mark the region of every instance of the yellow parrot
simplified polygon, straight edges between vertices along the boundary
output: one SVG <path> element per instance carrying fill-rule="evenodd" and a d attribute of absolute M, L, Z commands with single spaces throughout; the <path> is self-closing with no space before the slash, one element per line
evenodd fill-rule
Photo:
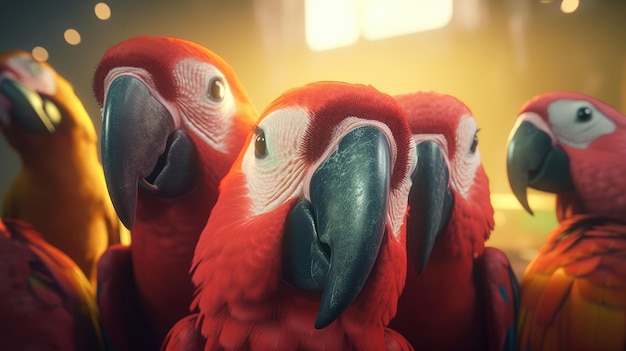
<path fill-rule="evenodd" d="M 0 52 L 0 129 L 7 141 L 19 154 L 21 161 L 21 168 L 5 194 L 0 215 L 4 218 L 16 218 L 29 222 L 40 232 L 49 243 L 66 253 L 83 271 L 95 288 L 97 260 L 110 244 L 130 241 L 128 230 L 121 225 L 108 194 L 97 146 L 98 139 L 93 123 L 80 99 L 75 94 L 72 85 L 62 77 L 47 63 L 35 61 L 30 54 L 20 51 Z"/>

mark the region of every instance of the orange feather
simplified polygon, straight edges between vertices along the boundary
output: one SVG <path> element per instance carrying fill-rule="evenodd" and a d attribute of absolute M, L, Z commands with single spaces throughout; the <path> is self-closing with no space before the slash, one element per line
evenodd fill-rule
<path fill-rule="evenodd" d="M 623 272 L 626 261 L 626 224 L 590 215 L 579 215 L 564 221 L 550 234 L 544 247 L 528 267 L 521 282 L 521 301 L 518 331 L 520 338 L 520 350 L 550 350 L 623 350 L 626 340 L 626 276 Z"/>

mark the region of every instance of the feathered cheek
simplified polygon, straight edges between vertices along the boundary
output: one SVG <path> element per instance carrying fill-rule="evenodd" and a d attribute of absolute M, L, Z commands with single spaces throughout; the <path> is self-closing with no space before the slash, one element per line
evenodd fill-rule
<path fill-rule="evenodd" d="M 291 160 L 276 166 L 265 164 L 261 165 L 252 157 L 244 158 L 242 166 L 246 174 L 248 190 L 251 202 L 251 210 L 254 215 L 258 215 L 270 212 L 291 199 L 301 198 L 303 196 L 302 183 L 304 165 L 296 160 Z"/>
<path fill-rule="evenodd" d="M 452 188 L 457 190 L 464 199 L 469 199 L 471 188 L 475 182 L 476 172 L 481 163 L 480 158 L 479 151 L 476 151 L 476 156 L 469 158 L 463 158 L 455 159 L 452 166 L 457 170 L 452 172 L 451 173 L 451 178 Z"/>

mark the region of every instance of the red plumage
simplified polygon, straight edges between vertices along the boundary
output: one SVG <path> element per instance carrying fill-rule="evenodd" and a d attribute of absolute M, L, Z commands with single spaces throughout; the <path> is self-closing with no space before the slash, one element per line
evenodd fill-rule
<path fill-rule="evenodd" d="M 192 269 L 194 282 L 199 289 L 191 309 L 198 309 L 199 313 L 179 322 L 172 330 L 164 346 L 166 350 L 392 350 L 412 350 L 409 344 L 397 333 L 384 327 L 395 314 L 397 298 L 401 291 L 405 276 L 404 221 L 409 173 L 413 165 L 410 134 L 402 112 L 391 97 L 365 86 L 331 82 L 321 82 L 290 90 L 268 106 L 259 121 L 259 128 L 264 130 L 269 156 L 254 161 L 257 135 L 252 135 L 228 175 L 221 181 L 219 198 L 196 247 Z M 392 167 L 396 181 L 392 188 L 389 213 L 376 263 L 358 297 L 335 321 L 320 329 L 313 328 L 322 298 L 320 294 L 305 292 L 287 284 L 283 277 L 283 235 L 288 215 L 306 191 L 308 174 L 328 156 L 328 149 L 336 148 L 337 139 L 353 127 L 350 122 L 359 125 L 383 125 L 389 128 L 387 136 L 397 158 Z M 269 176 L 262 171 L 277 163 L 287 168 Z M 186 340 L 200 343 L 192 348 Z M 257 181 L 265 185 L 258 189 Z M 269 184 L 282 183 L 280 187 Z"/>
<path fill-rule="evenodd" d="M 494 248 L 484 247 L 494 226 L 493 211 L 490 201 L 488 179 L 481 164 L 476 135 L 478 128 L 470 110 L 461 101 L 450 95 L 433 92 L 417 92 L 395 96 L 405 110 L 418 148 L 423 143 L 432 143 L 442 156 L 441 168 L 447 171 L 438 175 L 415 173 L 413 177 L 413 188 L 425 181 L 449 190 L 450 198 L 445 201 L 443 196 L 437 200 L 418 200 L 410 210 L 407 228 L 407 242 L 412 235 L 418 243 L 425 234 L 424 228 L 420 223 L 431 220 L 427 212 L 442 206 L 448 200 L 450 204 L 449 215 L 444 211 L 432 215 L 434 226 L 439 226 L 430 254 L 426 256 L 425 265 L 422 272 L 417 271 L 422 259 L 413 252 L 415 246 L 409 245 L 406 285 L 398 303 L 398 313 L 389 326 L 401 333 L 416 349 L 439 350 L 501 350 L 513 340 L 507 340 L 507 334 L 514 326 L 516 284 L 507 258 L 502 252 Z M 430 156 L 418 154 L 418 163 L 431 163 Z M 414 196 L 419 196 L 431 186 L 427 185 L 416 191 Z M 440 177 L 436 179 L 425 179 L 424 177 Z"/>
<path fill-rule="evenodd" d="M 525 270 L 520 286 L 521 298 L 518 331 L 520 350 L 623 350 L 626 345 L 626 271 L 623 267 L 626 260 L 625 222 L 626 198 L 620 189 L 626 187 L 623 162 L 626 143 L 626 118 L 618 111 L 604 102 L 583 94 L 568 92 L 550 92 L 533 97 L 521 109 L 509 143 L 509 179 L 514 192 L 524 204 L 526 186 L 557 193 L 556 215 L 559 223 L 548 236 L 545 243 Z M 541 142 L 526 143 L 531 140 L 545 139 L 543 151 L 535 146 Z"/>
<path fill-rule="evenodd" d="M 3 350 L 11 351 L 26 350 L 56 350 L 79 351 L 104 350 L 104 344 L 100 333 L 98 312 L 91 286 L 82 272 L 71 259 L 48 243 L 43 238 L 31 225 L 19 220 L 11 219 L 1 219 L 0 224 L 0 342 Z"/>
<path fill-rule="evenodd" d="M 126 220 L 134 222 L 131 229 L 132 244 L 129 248 L 117 247 L 104 254 L 99 267 L 100 307 L 107 311 L 103 315 L 104 329 L 119 349 L 136 349 L 141 345 L 149 350 L 157 348 L 173 324 L 187 313 L 194 289 L 188 272 L 196 243 L 217 198 L 219 182 L 231 165 L 258 115 L 232 68 L 219 56 L 198 44 L 176 38 L 140 36 L 123 41 L 107 51 L 96 70 L 93 90 L 106 118 L 120 118 L 121 123 L 126 123 L 125 114 L 135 113 L 122 111 L 119 116 L 107 116 L 107 108 L 115 107 L 116 101 L 108 98 L 115 94 L 109 90 L 119 76 L 134 79 L 147 92 L 144 98 L 134 97 L 135 100 L 150 100 L 150 107 L 160 109 L 166 116 L 160 115 L 170 130 L 152 132 L 139 128 L 126 149 L 121 145 L 111 143 L 103 147 L 103 155 L 111 155 L 111 163 L 105 157 L 105 177 L 110 163 L 113 176 L 106 178 L 109 190 L 117 192 L 126 185 L 137 195 L 130 205 L 118 201 L 116 209 L 132 208 L 134 217 Z M 149 139 L 158 141 L 161 154 L 155 153 L 151 170 L 132 178 L 128 184 L 118 184 L 114 177 L 119 165 L 115 159 L 126 157 L 137 144 Z M 186 189 L 175 189 L 176 194 L 162 193 L 152 177 L 157 172 L 170 173 L 168 181 L 173 184 L 181 179 L 191 179 Z M 140 106 L 136 115 L 149 121 L 157 117 L 151 109 Z M 168 155 L 179 145 L 174 143 L 181 141 L 189 142 L 183 146 L 186 155 Z M 182 159 L 190 161 L 179 169 L 171 165 Z M 142 154 L 137 154 L 138 159 L 129 164 L 144 162 Z M 103 140 L 108 140 L 110 134 L 103 131 Z M 164 133 L 164 138 L 158 140 L 157 133 Z"/>

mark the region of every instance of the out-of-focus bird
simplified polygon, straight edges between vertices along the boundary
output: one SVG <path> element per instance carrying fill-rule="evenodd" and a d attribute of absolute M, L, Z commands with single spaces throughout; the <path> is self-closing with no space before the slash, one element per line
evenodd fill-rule
<path fill-rule="evenodd" d="M 28 223 L 15 219 L 1 219 L 0 225 L 0 348 L 7 351 L 40 350 L 94 351 L 105 349 L 100 331 L 94 291 L 83 273 L 69 257 L 51 245 Z"/>
<path fill-rule="evenodd" d="M 192 270 L 194 283 L 199 288 L 191 308 L 200 311 L 182 320 L 172 329 L 164 346 L 165 350 L 413 350 L 402 336 L 384 327 L 394 315 L 406 272 L 406 258 L 404 238 L 410 175 L 415 163 L 414 144 L 403 112 L 393 98 L 368 86 L 337 82 L 318 82 L 289 90 L 268 106 L 233 167 L 221 184 L 221 193 L 196 248 Z"/>
<path fill-rule="evenodd" d="M 102 143 L 101 147 L 105 177 L 115 208 L 122 222 L 131 229 L 132 245 L 114 247 L 105 253 L 99 265 L 99 303 L 104 331 L 117 350 L 157 349 L 171 326 L 188 312 L 194 289 L 189 271 L 196 242 L 217 198 L 219 182 L 229 169 L 259 115 L 232 68 L 215 53 L 195 43 L 176 38 L 139 36 L 124 41 L 110 48 L 101 59 L 94 76 L 94 91 L 103 115 Z"/>
<path fill-rule="evenodd" d="M 494 226 L 493 209 L 490 200 L 488 179 L 482 166 L 477 136 L 478 128 L 476 121 L 468 107 L 454 96 L 430 91 L 404 94 L 395 97 L 406 112 L 416 145 L 417 166 L 412 175 L 412 186 L 409 197 L 410 212 L 407 222 L 407 245 L 408 267 L 406 285 L 398 304 L 398 313 L 389 326 L 404 335 L 416 350 L 500 350 L 513 348 L 517 295 L 517 284 L 508 259 L 499 249 L 484 246 Z"/>
<path fill-rule="evenodd" d="M 623 350 L 626 346 L 626 191 L 626 142 L 626 117 L 614 108 L 595 98 L 574 92 L 548 92 L 529 99 L 520 110 L 517 121 L 511 133 L 508 146 L 507 170 L 511 187 L 521 204 L 532 214 L 527 198 L 527 187 L 556 194 L 556 214 L 559 225 L 552 230 L 538 254 L 527 267 L 520 285 L 521 297 L 518 333 L 520 350 Z"/>
<path fill-rule="evenodd" d="M 120 242 L 120 235 L 126 229 L 120 224 L 108 194 L 98 152 L 97 136 L 93 123 L 69 82 L 58 74 L 49 64 L 35 61 L 30 54 L 18 51 L 11 51 L 0 54 L 0 129 L 8 142 L 19 154 L 22 166 L 3 199 L 2 217 L 21 219 L 33 225 L 47 241 L 67 254 L 82 270 L 95 287 L 97 262 L 108 245 Z"/>

